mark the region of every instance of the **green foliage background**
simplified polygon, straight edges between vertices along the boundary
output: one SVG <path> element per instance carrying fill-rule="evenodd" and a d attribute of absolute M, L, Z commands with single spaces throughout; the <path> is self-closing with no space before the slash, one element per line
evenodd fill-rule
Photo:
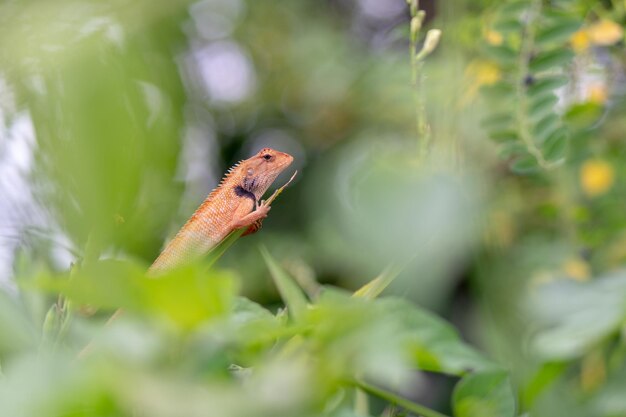
<path fill-rule="evenodd" d="M 0 161 L 3 174 L 25 156 L 10 153 L 22 139 L 30 162 L 19 171 L 27 190 L 8 176 L 0 180 L 0 225 L 18 229 L 17 244 L 8 245 L 13 267 L 0 281 L 0 417 L 59 416 L 386 416 L 419 415 L 427 417 L 618 416 L 626 414 L 623 322 L 626 317 L 624 174 L 626 67 L 624 36 L 626 5 L 623 1 L 564 0 L 419 2 L 317 1 L 123 1 L 11 0 L 0 3 Z M 275 203 L 262 232 L 225 245 L 203 262 L 152 280 L 143 274 L 162 246 L 208 193 L 228 166 L 267 145 L 292 153 L 300 175 Z M 432 28 L 443 30 L 438 45 L 422 61 L 406 53 L 418 54 Z M 237 85 L 228 85 L 228 72 L 244 71 Z M 123 307 L 123 317 L 106 326 L 108 316 Z M 11 204 L 28 194 L 23 213 Z M 209 59 L 221 50 L 230 52 L 212 65 Z M 216 87 L 209 74 L 216 69 L 221 77 Z"/>

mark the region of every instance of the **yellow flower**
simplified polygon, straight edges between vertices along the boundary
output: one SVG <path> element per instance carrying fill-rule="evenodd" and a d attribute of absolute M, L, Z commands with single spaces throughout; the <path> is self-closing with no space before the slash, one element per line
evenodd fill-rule
<path fill-rule="evenodd" d="M 606 46 L 614 44 L 623 39 L 624 35 L 624 29 L 620 25 L 613 21 L 607 19 L 603 19 L 591 25 L 587 30 L 587 33 L 592 43 L 598 45 Z"/>
<path fill-rule="evenodd" d="M 563 270 L 568 277 L 577 281 L 585 281 L 589 279 L 591 275 L 590 270 L 589 264 L 583 260 L 577 257 L 567 259 L 563 265 Z"/>
<path fill-rule="evenodd" d="M 489 44 L 497 46 L 502 44 L 503 42 L 503 36 L 499 32 L 492 30 L 487 30 L 484 35 L 485 39 Z"/>
<path fill-rule="evenodd" d="M 601 195 L 607 192 L 612 186 L 614 182 L 615 173 L 612 165 L 605 161 L 601 160 L 587 160 L 582 166 L 580 173 L 580 180 L 581 186 L 585 194 L 590 197 L 593 197 Z"/>
<path fill-rule="evenodd" d="M 477 60 L 473 60 L 468 66 L 465 71 L 466 84 L 467 86 L 465 91 L 459 102 L 460 106 L 465 106 L 474 99 L 481 86 L 488 85 L 492 85 L 501 79 L 502 75 L 500 68 L 493 63 L 487 61 Z"/>
<path fill-rule="evenodd" d="M 571 45 L 575 52 L 580 54 L 588 49 L 590 45 L 590 39 L 588 34 L 586 30 L 579 30 L 573 34 L 570 39 Z"/>
<path fill-rule="evenodd" d="M 607 100 L 608 94 L 607 96 L 607 91 L 605 86 L 600 84 L 594 84 L 589 87 L 587 91 L 588 99 L 590 102 L 598 104 L 604 104 Z"/>

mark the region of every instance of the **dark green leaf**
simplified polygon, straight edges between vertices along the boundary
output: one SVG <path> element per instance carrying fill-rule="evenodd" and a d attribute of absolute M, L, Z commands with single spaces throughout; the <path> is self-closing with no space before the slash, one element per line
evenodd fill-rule
<path fill-rule="evenodd" d="M 532 85 L 528 87 L 527 91 L 529 96 L 534 97 L 538 95 L 542 95 L 563 86 L 567 84 L 569 80 L 566 76 L 548 76 L 547 77 L 535 78 Z"/>
<path fill-rule="evenodd" d="M 539 54 L 531 60 L 529 69 L 533 73 L 541 72 L 556 67 L 560 67 L 564 66 L 570 62 L 574 55 L 571 50 L 562 48 L 564 49 L 557 49 Z"/>
<path fill-rule="evenodd" d="M 553 43 L 563 43 L 569 40 L 572 34 L 580 28 L 581 22 L 577 20 L 565 18 L 561 18 L 550 22 L 550 25 L 540 30 L 537 35 L 536 42 L 539 45 L 544 45 Z"/>

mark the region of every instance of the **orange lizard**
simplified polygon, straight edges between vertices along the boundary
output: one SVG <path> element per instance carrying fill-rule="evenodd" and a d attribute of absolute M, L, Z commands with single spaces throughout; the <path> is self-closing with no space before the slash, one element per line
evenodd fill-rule
<path fill-rule="evenodd" d="M 244 235 L 256 232 L 260 229 L 262 220 L 266 217 L 270 209 L 269 202 L 259 200 L 281 172 L 287 168 L 294 159 L 291 155 L 268 148 L 264 148 L 251 158 L 239 162 L 230 168 L 220 183 L 210 194 L 157 258 L 148 270 L 148 275 L 155 276 L 198 259 L 218 244 L 233 231 L 247 227 Z M 90 343 L 78 353 L 78 358 L 83 357 L 91 351 L 92 343 Z M 119 309 L 107 320 L 107 325 L 114 321 L 123 313 L 123 309 Z"/>
<path fill-rule="evenodd" d="M 200 258 L 236 229 L 248 228 L 244 235 L 256 232 L 260 228 L 262 220 L 269 214 L 270 206 L 264 201 L 259 200 L 280 173 L 292 163 L 293 159 L 291 155 L 268 148 L 264 148 L 251 158 L 241 161 L 229 169 L 222 181 L 210 194 L 157 258 L 148 270 L 149 275 L 155 275 Z"/>

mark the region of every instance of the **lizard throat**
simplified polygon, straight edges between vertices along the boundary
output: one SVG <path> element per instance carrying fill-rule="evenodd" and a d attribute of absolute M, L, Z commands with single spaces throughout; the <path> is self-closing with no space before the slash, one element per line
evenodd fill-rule
<path fill-rule="evenodd" d="M 255 204 L 256 205 L 257 200 L 255 194 L 252 192 L 246 189 L 240 185 L 239 185 L 234 188 L 235 194 L 239 197 L 250 198 Z"/>

